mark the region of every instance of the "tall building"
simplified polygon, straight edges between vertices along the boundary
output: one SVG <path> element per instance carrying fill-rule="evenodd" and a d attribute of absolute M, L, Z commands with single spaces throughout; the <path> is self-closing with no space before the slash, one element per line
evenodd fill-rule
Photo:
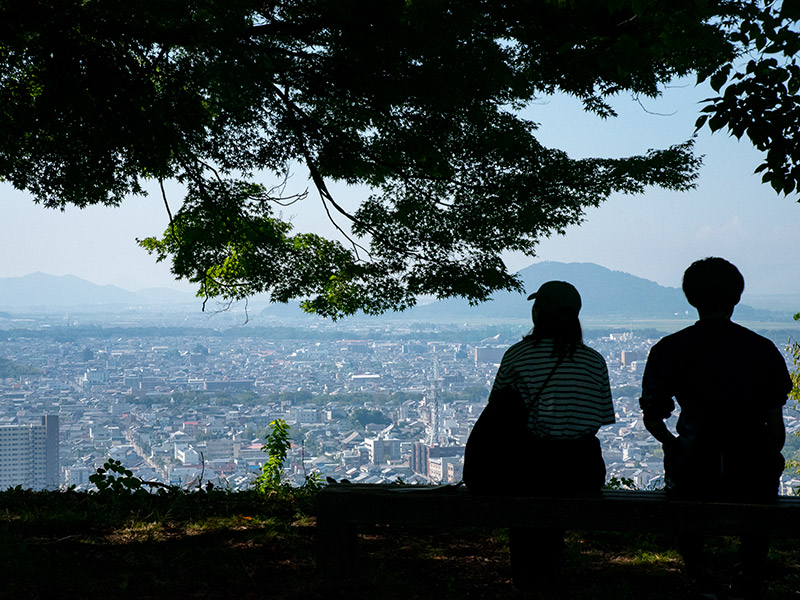
<path fill-rule="evenodd" d="M 30 488 L 36 490 L 57 488 L 60 484 L 58 444 L 59 440 L 59 421 L 57 415 L 42 416 L 42 425 L 16 425 L 0 426 L 0 491 L 19 485 L 26 489 Z"/>
<path fill-rule="evenodd" d="M 647 357 L 647 353 L 642 350 L 623 350 L 621 353 L 621 364 L 629 366 L 635 361 L 645 361 Z"/>
<path fill-rule="evenodd" d="M 431 462 L 437 459 L 456 457 L 457 458 L 463 457 L 465 446 L 430 446 L 423 443 L 414 443 L 409 465 L 414 472 L 427 477 L 431 476 L 430 470 Z M 439 460 L 439 476 L 437 481 L 441 481 L 443 477 L 443 471 L 442 462 Z"/>
<path fill-rule="evenodd" d="M 500 363 L 505 352 L 508 348 L 508 346 L 497 347 L 493 346 L 474 347 L 474 360 L 476 365 L 483 363 L 491 363 L 498 364 Z"/>
<path fill-rule="evenodd" d="M 389 439 L 376 438 L 372 439 L 365 439 L 365 444 L 367 448 L 369 456 L 369 462 L 373 464 L 382 464 L 388 460 L 396 460 L 400 458 L 400 453 L 401 447 L 400 440 L 396 439 Z"/>

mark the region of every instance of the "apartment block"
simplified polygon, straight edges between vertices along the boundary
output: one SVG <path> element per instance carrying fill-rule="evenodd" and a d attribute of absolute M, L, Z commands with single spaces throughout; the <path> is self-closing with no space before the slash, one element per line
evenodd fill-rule
<path fill-rule="evenodd" d="M 58 454 L 58 445 L 59 435 L 58 416 L 43 416 L 41 425 L 8 425 L 0 426 L 0 491 L 20 484 L 23 488 L 36 490 L 57 488 L 60 484 Z"/>

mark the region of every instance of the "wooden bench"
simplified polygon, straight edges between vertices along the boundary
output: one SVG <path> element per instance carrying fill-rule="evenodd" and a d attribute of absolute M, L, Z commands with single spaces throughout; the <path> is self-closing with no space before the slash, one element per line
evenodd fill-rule
<path fill-rule="evenodd" d="M 318 500 L 317 532 L 318 538 L 318 565 L 321 575 L 327 578 L 354 578 L 357 574 L 356 551 L 358 526 L 380 524 L 449 527 L 479 527 L 496 528 L 513 526 L 562 528 L 566 530 L 595 531 L 625 531 L 664 533 L 701 532 L 714 535 L 766 534 L 777 537 L 800 538 L 800 498 L 782 497 L 770 504 L 723 503 L 667 499 L 662 491 L 603 491 L 593 495 L 558 497 L 491 497 L 471 494 L 464 487 L 351 484 L 333 484 L 321 491 Z"/>

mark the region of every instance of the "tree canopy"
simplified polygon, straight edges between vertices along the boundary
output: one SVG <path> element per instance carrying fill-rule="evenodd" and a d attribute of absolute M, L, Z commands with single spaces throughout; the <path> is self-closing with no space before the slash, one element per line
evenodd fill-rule
<path fill-rule="evenodd" d="M 198 284 L 200 296 L 236 299 L 263 292 L 278 303 L 300 298 L 306 310 L 335 318 L 360 311 L 369 314 L 409 307 L 421 293 L 480 302 L 499 289 L 519 289 L 521 284 L 505 267 L 499 255 L 510 250 L 534 255 L 537 241 L 583 220 L 585 208 L 600 205 L 612 192 L 641 193 L 648 185 L 681 191 L 692 187 L 700 165 L 691 140 L 627 158 L 573 158 L 536 140 L 537 125 L 520 113 L 530 102 L 553 93 L 568 93 L 601 119 L 615 116 L 609 99 L 622 92 L 654 98 L 672 79 L 694 74 L 720 94 L 707 100 L 697 126 L 748 136 L 767 155 L 760 168 L 764 180 L 783 193 L 794 192 L 800 181 L 797 141 L 800 37 L 791 26 L 800 15 L 797 0 L 778 4 L 725 0 L 179 0 L 0 0 L 0 177 L 48 207 L 117 205 L 131 195 L 144 194 L 147 180 L 160 184 L 167 212 L 171 210 L 163 182 L 179 181 L 186 192 L 164 235 L 139 241 L 158 260 L 169 260 L 174 274 Z M 325 211 L 343 234 L 339 240 L 296 230 L 281 214 L 285 205 Z M 357 209 L 346 209 L 329 190 L 330 182 L 342 182 L 368 189 Z M 291 172 L 308 173 L 316 199 L 286 191 Z"/>

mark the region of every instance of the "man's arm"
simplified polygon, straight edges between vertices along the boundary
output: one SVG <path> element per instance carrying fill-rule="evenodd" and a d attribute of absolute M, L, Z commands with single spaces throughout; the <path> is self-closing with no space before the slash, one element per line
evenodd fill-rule
<path fill-rule="evenodd" d="M 770 442 L 779 453 L 785 444 L 785 426 L 783 416 L 782 407 L 768 409 L 766 422 L 767 426 L 767 432 Z"/>
<path fill-rule="evenodd" d="M 660 418 L 649 415 L 645 412 L 643 419 L 644 426 L 663 446 L 667 447 L 676 443 L 677 443 L 678 439 L 668 428 L 663 418 Z"/>
<path fill-rule="evenodd" d="M 677 438 L 667 427 L 665 421 L 670 417 L 675 406 L 671 391 L 665 383 L 671 380 L 669 373 L 664 373 L 668 364 L 663 358 L 662 347 L 662 342 L 658 343 L 650 350 L 642 380 L 642 395 L 640 399 L 644 427 L 666 448 L 677 443 Z"/>

